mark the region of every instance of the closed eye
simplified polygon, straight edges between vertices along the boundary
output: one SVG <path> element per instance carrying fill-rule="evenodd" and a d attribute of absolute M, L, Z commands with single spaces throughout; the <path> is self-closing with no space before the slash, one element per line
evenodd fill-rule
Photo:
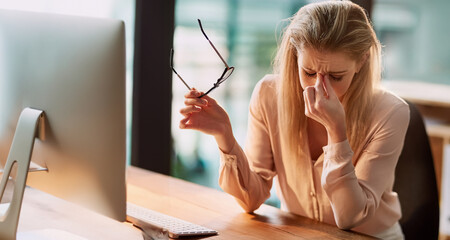
<path fill-rule="evenodd" d="M 338 81 L 342 80 L 343 76 L 341 75 L 329 75 L 330 79 L 336 81 Z M 302 71 L 304 72 L 306 76 L 311 77 L 315 77 L 317 73 L 315 72 L 309 72 L 305 70 Z"/>
<path fill-rule="evenodd" d="M 341 76 L 329 75 L 331 79 L 336 80 L 334 81 L 338 81 L 342 80 L 342 77 L 344 76 Z"/>
<path fill-rule="evenodd" d="M 309 77 L 313 77 L 317 74 L 314 72 L 315 73 L 310 73 L 306 71 L 303 72 Z"/>

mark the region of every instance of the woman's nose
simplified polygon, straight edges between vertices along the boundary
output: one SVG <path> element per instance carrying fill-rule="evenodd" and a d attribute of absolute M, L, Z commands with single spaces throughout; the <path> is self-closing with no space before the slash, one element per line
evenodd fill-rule
<path fill-rule="evenodd" d="M 316 76 L 314 83 L 315 84 L 317 84 L 318 80 L 319 82 L 321 78 L 323 80 L 324 79 L 324 75 L 321 73 L 317 73 Z"/>

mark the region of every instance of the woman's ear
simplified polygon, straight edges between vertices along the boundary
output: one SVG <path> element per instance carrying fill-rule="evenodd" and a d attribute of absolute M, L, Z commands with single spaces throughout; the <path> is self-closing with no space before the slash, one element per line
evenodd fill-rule
<path fill-rule="evenodd" d="M 364 64 L 365 64 L 369 56 L 369 51 L 367 51 L 361 58 L 357 66 L 356 73 L 360 73 L 359 72 Z"/>

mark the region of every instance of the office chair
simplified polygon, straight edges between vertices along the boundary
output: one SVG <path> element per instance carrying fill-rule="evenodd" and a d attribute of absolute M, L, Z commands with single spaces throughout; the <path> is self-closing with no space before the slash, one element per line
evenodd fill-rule
<path fill-rule="evenodd" d="M 410 123 L 406 133 L 403 149 L 396 168 L 395 175 L 394 191 L 398 193 L 399 198 L 402 210 L 402 216 L 400 223 L 406 240 L 413 239 L 438 239 L 439 231 L 439 201 L 433 159 L 430 146 L 423 119 L 417 108 L 410 102 L 408 102 L 410 109 Z"/>

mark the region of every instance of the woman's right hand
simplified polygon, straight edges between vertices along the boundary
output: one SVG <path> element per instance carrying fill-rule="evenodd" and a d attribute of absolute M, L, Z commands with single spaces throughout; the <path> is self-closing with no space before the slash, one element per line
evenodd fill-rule
<path fill-rule="evenodd" d="M 184 117 L 180 122 L 179 128 L 184 129 L 193 129 L 214 136 L 221 150 L 226 153 L 230 152 L 235 143 L 231 125 L 228 115 L 224 109 L 212 98 L 207 95 L 200 98 L 198 98 L 202 93 L 192 88 L 185 96 L 185 107 L 180 110 L 180 112 Z"/>

